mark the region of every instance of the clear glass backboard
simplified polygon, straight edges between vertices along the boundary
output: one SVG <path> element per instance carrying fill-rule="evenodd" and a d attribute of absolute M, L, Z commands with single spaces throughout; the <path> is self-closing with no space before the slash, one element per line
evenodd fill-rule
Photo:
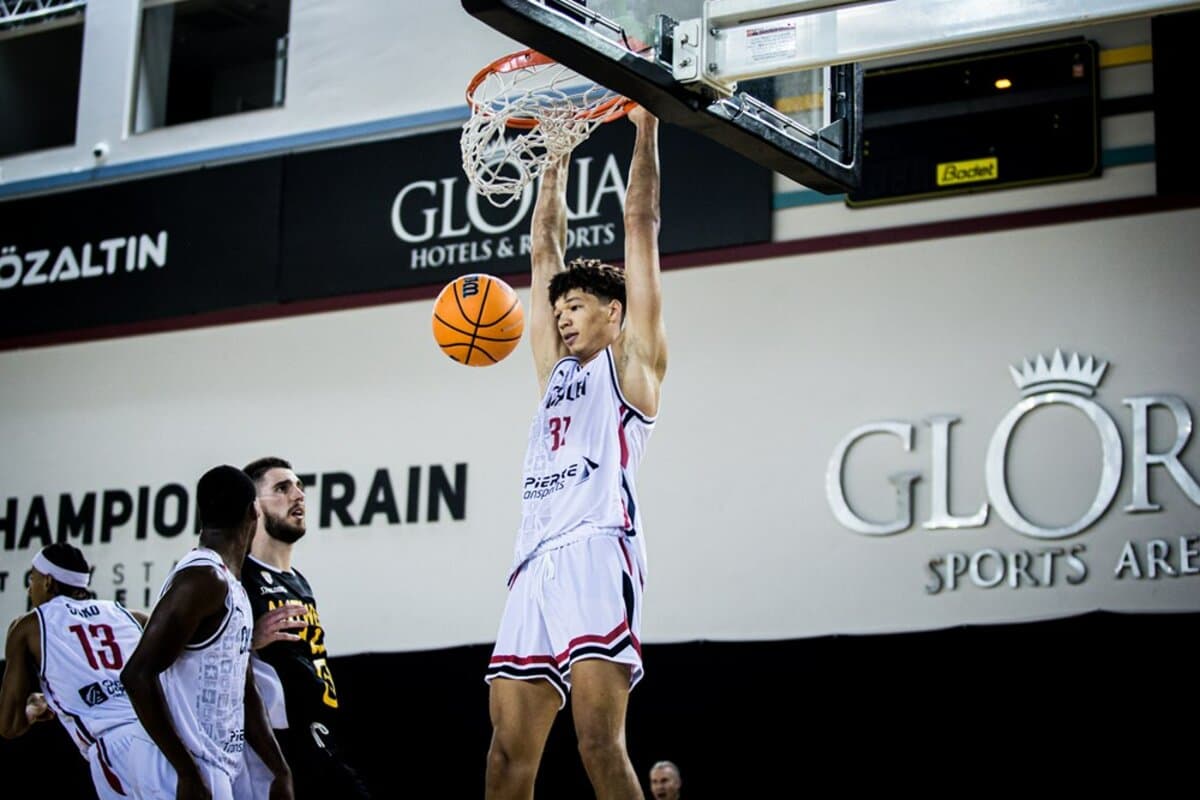
<path fill-rule="evenodd" d="M 778 60 L 796 51 L 801 42 L 788 35 L 788 27 L 766 22 L 744 35 L 762 69 L 734 82 L 720 80 L 719 53 L 702 48 L 701 20 L 705 12 L 705 0 L 537 0 L 461 0 L 466 10 L 486 23 L 595 81 L 644 105 L 661 118 L 711 137 L 749 158 L 820 192 L 842 193 L 858 186 L 861 167 L 861 66 L 850 64 L 795 70 L 778 70 Z"/>

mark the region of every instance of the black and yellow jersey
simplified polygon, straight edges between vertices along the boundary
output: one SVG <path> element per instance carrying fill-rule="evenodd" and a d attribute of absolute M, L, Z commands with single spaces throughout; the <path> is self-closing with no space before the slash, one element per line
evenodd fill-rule
<path fill-rule="evenodd" d="M 283 571 L 247 555 L 240 578 L 249 597 L 255 619 L 285 603 L 299 603 L 303 608 L 297 610 L 297 616 L 303 617 L 307 625 L 302 629 L 290 631 L 300 637 L 300 641 L 274 642 L 255 652 L 258 658 L 274 669 L 280 682 L 285 702 L 288 726 L 294 728 L 306 726 L 315 721 L 331 721 L 338 706 L 337 694 L 327 659 L 324 631 L 321 624 L 314 595 L 308 582 L 298 570 Z M 262 692 L 267 701 L 270 691 Z"/>

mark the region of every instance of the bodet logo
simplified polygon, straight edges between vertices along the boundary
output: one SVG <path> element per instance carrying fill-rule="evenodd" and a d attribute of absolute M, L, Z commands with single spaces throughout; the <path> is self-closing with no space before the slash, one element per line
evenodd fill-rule
<path fill-rule="evenodd" d="M 1151 498 L 1150 470 L 1159 469 L 1172 480 L 1187 500 L 1200 507 L 1200 487 L 1181 459 L 1193 428 L 1192 412 L 1183 398 L 1173 394 L 1147 394 L 1121 398 L 1128 412 L 1131 438 L 1127 451 L 1113 414 L 1094 399 L 1109 363 L 1074 353 L 1068 359 L 1057 349 L 1049 360 L 1041 355 L 1009 369 L 1022 398 L 998 421 L 983 461 L 987 499 L 972 515 L 953 515 L 949 501 L 950 467 L 950 429 L 961 417 L 949 414 L 932 415 L 923 420 L 931 429 L 929 518 L 921 525 L 927 530 L 984 528 L 992 512 L 1015 534 L 1043 542 L 1041 547 L 1013 549 L 984 548 L 973 553 L 953 552 L 929 561 L 926 593 L 936 594 L 971 584 L 983 589 L 1006 585 L 1016 588 L 1083 583 L 1089 570 L 1083 542 L 1056 544 L 1082 533 L 1108 513 L 1115 502 L 1123 473 L 1128 468 L 1129 498 L 1122 510 L 1128 513 L 1160 512 L 1164 507 Z M 1038 524 L 1019 508 L 1010 491 L 1010 440 L 1019 422 L 1049 406 L 1067 406 L 1081 413 L 1099 438 L 1101 461 L 1096 491 L 1085 511 L 1073 521 L 1052 527 Z M 886 475 L 853 475 L 855 481 L 886 479 L 895 487 L 896 505 L 891 520 L 871 521 L 851 507 L 845 488 L 847 458 L 857 443 L 870 436 L 894 436 L 906 452 L 913 450 L 914 424 L 894 420 L 865 423 L 846 434 L 836 446 L 826 469 L 826 497 L 835 519 L 848 530 L 867 536 L 891 536 L 913 527 L 913 484 L 925 476 L 917 470 Z M 1125 541 L 1111 569 L 1116 579 L 1152 579 L 1200 575 L 1200 535 L 1194 525 L 1172 537 Z M 1151 431 L 1152 421 L 1155 427 L 1173 420 L 1174 430 Z M 1152 451 L 1151 440 L 1172 444 Z"/>

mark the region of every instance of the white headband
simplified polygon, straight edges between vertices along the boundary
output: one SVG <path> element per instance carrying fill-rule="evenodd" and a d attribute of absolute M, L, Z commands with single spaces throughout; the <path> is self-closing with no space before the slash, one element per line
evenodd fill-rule
<path fill-rule="evenodd" d="M 44 555 L 40 550 L 33 558 L 32 566 L 40 572 L 49 576 L 66 585 L 79 588 L 87 588 L 90 580 L 90 572 L 78 572 L 70 570 L 52 563 Z"/>

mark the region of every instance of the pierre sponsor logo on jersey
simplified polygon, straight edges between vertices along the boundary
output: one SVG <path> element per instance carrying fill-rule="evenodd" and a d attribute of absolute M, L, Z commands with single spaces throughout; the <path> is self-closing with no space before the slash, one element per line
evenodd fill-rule
<path fill-rule="evenodd" d="M 240 753 L 244 751 L 245 747 L 244 729 L 238 729 L 231 732 L 226 742 L 223 744 L 222 749 L 227 753 Z"/>
<path fill-rule="evenodd" d="M 569 485 L 578 485 L 588 480 L 594 470 L 599 467 L 598 463 L 585 456 L 582 460 L 558 472 L 550 473 L 546 475 L 526 478 L 524 485 L 523 499 L 541 499 L 565 488 Z"/>

